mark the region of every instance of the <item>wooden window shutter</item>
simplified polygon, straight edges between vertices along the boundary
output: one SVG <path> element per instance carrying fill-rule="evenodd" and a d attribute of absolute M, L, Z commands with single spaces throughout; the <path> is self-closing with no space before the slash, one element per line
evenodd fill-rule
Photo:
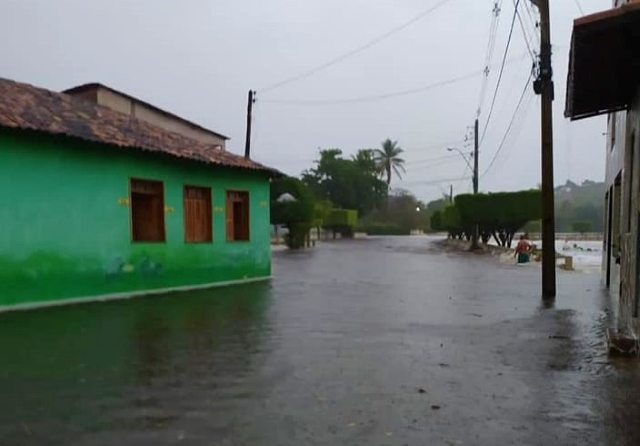
<path fill-rule="evenodd" d="M 231 241 L 234 240 L 234 222 L 233 203 L 232 194 L 229 192 L 227 192 L 225 212 L 226 226 L 226 234 L 227 240 Z"/>
<path fill-rule="evenodd" d="M 164 189 L 163 182 L 151 180 L 132 179 L 130 182 L 131 222 L 132 240 L 136 242 L 165 242 Z"/>
<path fill-rule="evenodd" d="M 227 191 L 226 216 L 226 221 L 227 239 L 231 241 L 248 241 L 250 238 L 249 230 L 250 226 L 249 203 L 249 193 L 245 191 Z"/>
<path fill-rule="evenodd" d="M 212 242 L 212 210 L 211 189 L 207 187 L 185 186 L 183 195 L 184 205 L 184 216 L 185 238 L 186 242 Z"/>

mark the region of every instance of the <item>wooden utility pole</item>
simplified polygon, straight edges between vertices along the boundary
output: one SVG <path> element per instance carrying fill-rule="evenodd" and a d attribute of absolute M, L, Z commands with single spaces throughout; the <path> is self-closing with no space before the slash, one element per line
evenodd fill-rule
<path fill-rule="evenodd" d="M 554 300 L 556 296 L 556 273 L 555 240 L 554 184 L 553 165 L 553 140 L 552 117 L 552 102 L 554 98 L 554 89 L 551 56 L 550 21 L 549 0 L 530 0 L 538 7 L 540 14 L 540 22 L 541 42 L 538 78 L 534 82 L 534 92 L 541 95 L 541 171 L 542 213 L 542 297 L 546 300 Z"/>
<path fill-rule="evenodd" d="M 255 96 L 255 91 L 249 90 L 248 94 L 247 115 L 246 131 L 245 148 L 245 158 L 250 159 L 251 137 L 252 113 L 252 108 L 255 101 L 254 94 Z"/>
<path fill-rule="evenodd" d="M 454 202 L 453 201 L 453 185 L 450 185 L 449 200 L 450 203 Z"/>

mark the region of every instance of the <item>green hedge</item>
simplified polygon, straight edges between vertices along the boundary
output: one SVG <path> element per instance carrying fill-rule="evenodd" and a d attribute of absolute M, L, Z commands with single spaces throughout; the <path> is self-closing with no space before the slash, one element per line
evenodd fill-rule
<path fill-rule="evenodd" d="M 277 224 L 290 225 L 298 223 L 311 223 L 314 219 L 314 203 L 308 200 L 302 201 L 280 202 L 275 201 L 271 203 L 271 224 Z"/>
<path fill-rule="evenodd" d="M 327 227 L 339 227 L 348 226 L 353 228 L 357 225 L 358 215 L 357 210 L 341 209 L 332 209 L 327 216 L 325 221 L 323 225 Z"/>
<path fill-rule="evenodd" d="M 472 234 L 477 224 L 480 234 L 485 243 L 492 235 L 501 246 L 510 246 L 515 232 L 523 228 L 528 222 L 539 220 L 541 216 L 541 192 L 537 190 L 525 190 L 525 191 L 478 194 L 462 194 L 455 197 L 455 204 L 459 217 L 459 228 L 467 235 Z"/>
<path fill-rule="evenodd" d="M 445 229 L 443 226 L 442 221 L 442 211 L 438 210 L 433 213 L 430 217 L 430 230 L 433 231 L 441 231 Z"/>
<path fill-rule="evenodd" d="M 443 229 L 452 232 L 456 232 L 461 230 L 461 221 L 459 212 L 457 206 L 453 205 L 449 205 L 443 209 L 441 219 L 441 229 Z"/>
<path fill-rule="evenodd" d="M 459 212 L 461 226 L 470 227 L 477 224 L 481 227 L 493 228 L 512 227 L 520 228 L 530 221 L 541 219 L 541 194 L 539 190 L 525 190 L 527 191 L 490 193 L 484 194 L 462 194 L 455 197 L 455 205 Z"/>

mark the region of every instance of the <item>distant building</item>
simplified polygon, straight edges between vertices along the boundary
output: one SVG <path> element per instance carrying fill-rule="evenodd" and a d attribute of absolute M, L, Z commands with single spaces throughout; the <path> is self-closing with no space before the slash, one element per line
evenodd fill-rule
<path fill-rule="evenodd" d="M 270 179 L 280 173 L 253 161 L 220 149 L 226 138 L 136 99 L 101 86 L 81 87 L 71 94 L 59 93 L 0 78 L 0 269 L 0 310 L 43 306 L 122 297 L 266 279 L 271 276 L 270 225 Z M 127 101 L 129 105 L 120 111 L 115 110 Z"/>
<path fill-rule="evenodd" d="M 602 267 L 604 284 L 609 288 L 613 297 L 619 300 L 619 327 L 630 334 L 640 333 L 639 306 L 640 302 L 640 182 L 640 90 L 640 0 L 615 0 L 612 9 L 579 18 L 574 21 L 568 77 L 565 115 L 573 120 L 604 114 L 608 115 L 606 159 L 605 232 Z"/>
<path fill-rule="evenodd" d="M 229 138 L 148 103 L 139 99 L 99 83 L 90 83 L 64 90 L 65 94 L 97 104 L 136 118 L 173 132 L 179 133 L 185 136 L 224 150 L 226 142 Z"/>

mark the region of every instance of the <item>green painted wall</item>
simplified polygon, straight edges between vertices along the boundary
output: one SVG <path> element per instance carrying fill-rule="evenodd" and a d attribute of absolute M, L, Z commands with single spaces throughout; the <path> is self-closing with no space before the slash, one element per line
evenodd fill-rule
<path fill-rule="evenodd" d="M 40 134 L 0 130 L 0 300 L 0 306 L 175 287 L 270 276 L 271 263 L 269 231 L 269 182 L 264 174 L 249 171 L 214 167 L 164 156 Z M 130 208 L 123 200 L 128 198 L 130 177 L 164 181 L 166 206 L 174 209 L 165 213 L 166 243 L 131 243 Z M 195 244 L 184 243 L 182 190 L 185 184 L 211 186 L 213 195 L 213 243 Z M 225 209 L 226 189 L 248 190 L 250 194 L 250 242 L 226 242 Z"/>

